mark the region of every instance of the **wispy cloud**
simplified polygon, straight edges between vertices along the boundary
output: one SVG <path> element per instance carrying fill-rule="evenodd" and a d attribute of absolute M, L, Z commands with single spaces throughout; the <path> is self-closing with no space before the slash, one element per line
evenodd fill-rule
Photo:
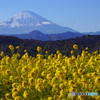
<path fill-rule="evenodd" d="M 42 22 L 42 24 L 52 24 L 49 22 Z"/>

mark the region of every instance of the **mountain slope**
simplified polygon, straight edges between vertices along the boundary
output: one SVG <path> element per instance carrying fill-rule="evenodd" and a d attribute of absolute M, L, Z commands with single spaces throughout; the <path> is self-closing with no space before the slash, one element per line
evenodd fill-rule
<path fill-rule="evenodd" d="M 16 34 L 12 36 L 15 36 L 22 39 L 30 39 L 28 40 L 32 39 L 45 41 L 49 40 L 48 34 L 43 34 L 42 32 L 35 30 L 27 34 Z"/>
<path fill-rule="evenodd" d="M 58 40 L 62 40 L 66 39 L 79 37 L 83 36 L 83 34 L 76 32 L 62 32 L 64 33 L 55 34 L 51 34 L 49 35 L 51 40 L 55 40 L 53 41 Z"/>
<path fill-rule="evenodd" d="M 62 40 L 54 41 L 42 41 L 36 40 L 20 39 L 15 37 L 9 36 L 0 36 L 0 52 L 4 51 L 5 54 L 10 55 L 10 51 L 9 47 L 8 49 L 9 45 L 13 45 L 14 47 L 19 46 L 20 46 L 19 53 L 20 51 L 21 56 L 25 53 L 24 50 L 27 50 L 29 54 L 29 55 L 34 56 L 38 53 L 37 50 L 37 46 L 41 46 L 43 50 L 43 54 L 45 54 L 46 49 L 48 52 L 48 54 L 56 53 L 56 50 L 60 50 L 61 53 L 67 56 L 70 56 L 71 55 L 70 51 L 73 50 L 73 45 L 76 44 L 77 44 L 79 48 L 78 51 L 80 55 L 81 53 L 82 52 L 80 51 L 85 50 L 86 47 L 89 47 L 89 52 L 92 52 L 97 50 L 98 52 L 100 49 L 100 35 L 89 35 L 87 36 L 88 35 L 80 37 L 73 39 Z M 17 54 L 16 48 L 15 51 Z"/>
<path fill-rule="evenodd" d="M 35 30 L 33 31 L 28 34 L 20 34 L 16 35 L 18 34 L 12 35 L 18 37 L 22 39 L 32 39 L 45 41 L 49 41 L 49 40 L 53 41 L 66 39 L 80 37 L 84 35 L 77 32 L 78 33 L 68 32 L 67 32 L 55 34 L 45 34 L 39 31 Z"/>
<path fill-rule="evenodd" d="M 24 11 L 19 13 L 18 14 L 11 18 L 10 18 L 7 20 L 1 23 L 0 24 L 0 34 L 23 34 L 28 33 L 34 30 L 37 30 L 43 32 L 41 33 L 50 34 L 59 33 L 71 31 L 69 32 L 76 32 L 76 31 L 72 29 L 67 27 L 63 27 L 56 24 L 42 17 L 37 14 L 30 11 Z"/>

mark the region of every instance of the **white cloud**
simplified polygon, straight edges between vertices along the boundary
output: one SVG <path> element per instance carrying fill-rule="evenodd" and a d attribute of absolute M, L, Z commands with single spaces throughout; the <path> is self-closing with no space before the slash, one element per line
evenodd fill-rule
<path fill-rule="evenodd" d="M 42 22 L 42 24 L 51 24 L 51 22 Z"/>

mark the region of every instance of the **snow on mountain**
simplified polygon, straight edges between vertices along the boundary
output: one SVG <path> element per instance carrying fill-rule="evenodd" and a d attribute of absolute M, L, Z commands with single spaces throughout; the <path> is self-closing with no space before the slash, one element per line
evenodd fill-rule
<path fill-rule="evenodd" d="M 76 31 L 72 29 L 67 27 L 63 27 L 56 24 L 44 18 L 33 12 L 29 11 L 23 11 L 19 13 L 11 18 L 10 18 L 7 20 L 1 23 L 0 24 L 0 34 L 23 34 L 28 33 L 34 30 L 37 30 L 42 32 L 46 34 L 49 34 L 58 33 L 71 31 L 72 32 L 76 32 Z"/>
<path fill-rule="evenodd" d="M 14 27 L 27 26 L 41 26 L 43 24 L 50 24 L 52 23 L 47 20 L 43 18 L 42 18 L 38 15 L 32 12 L 26 11 L 28 12 L 22 11 L 24 12 L 21 12 L 13 17 L 11 18 L 6 21 L 5 21 L 2 23 L 0 25 L 6 25 L 10 27 Z"/>

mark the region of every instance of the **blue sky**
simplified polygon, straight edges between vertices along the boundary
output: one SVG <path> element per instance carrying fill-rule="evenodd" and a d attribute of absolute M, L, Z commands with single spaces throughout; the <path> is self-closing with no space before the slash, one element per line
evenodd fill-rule
<path fill-rule="evenodd" d="M 93 32 L 100 31 L 100 0 L 0 0 L 0 22 L 4 21 L 9 18 L 22 11 L 32 11 L 49 20 L 53 22 L 62 26 L 69 27 L 74 29 L 80 32 L 88 32 L 92 31 Z"/>

